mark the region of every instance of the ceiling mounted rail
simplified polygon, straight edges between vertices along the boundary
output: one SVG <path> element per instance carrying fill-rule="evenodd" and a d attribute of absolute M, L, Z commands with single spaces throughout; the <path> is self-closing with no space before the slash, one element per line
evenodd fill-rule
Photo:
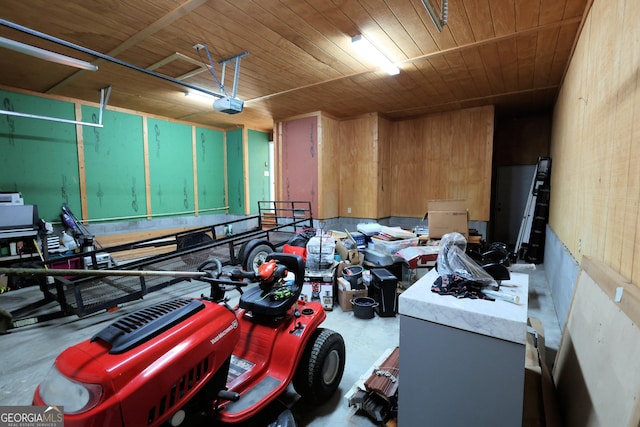
<path fill-rule="evenodd" d="M 94 64 L 64 55 L 53 52 L 13 40 L 2 37 L 0 37 L 0 47 L 6 48 L 21 53 L 60 64 L 90 71 L 97 71 L 98 67 Z"/>
<path fill-rule="evenodd" d="M 9 110 L 0 110 L 0 114 L 42 120 L 64 123 L 101 128 L 103 127 L 102 121 L 103 117 L 103 113 L 106 107 L 111 91 L 111 86 L 101 89 L 99 116 L 98 123 L 73 120 L 54 117 L 38 115 L 26 113 L 17 112 Z"/>
<path fill-rule="evenodd" d="M 235 56 L 222 60 L 217 63 L 222 66 L 221 76 L 220 81 L 221 89 L 224 89 L 226 63 L 234 61 L 234 77 L 232 90 L 231 97 L 235 98 L 237 94 L 237 82 L 239 77 L 240 63 L 241 59 L 249 54 L 248 52 L 244 52 Z"/>
<path fill-rule="evenodd" d="M 438 32 L 442 32 L 443 28 L 448 22 L 448 0 L 443 0 L 441 11 L 441 15 L 438 15 L 431 1 L 432 0 L 422 0 L 422 2 L 434 24 Z"/>
<path fill-rule="evenodd" d="M 224 98 L 226 95 L 208 90 L 176 79 L 129 63 L 120 60 L 111 56 L 81 46 L 40 32 L 14 23 L 0 18 L 0 25 L 58 44 L 96 57 L 155 77 L 185 87 L 202 92 L 217 98 Z"/>

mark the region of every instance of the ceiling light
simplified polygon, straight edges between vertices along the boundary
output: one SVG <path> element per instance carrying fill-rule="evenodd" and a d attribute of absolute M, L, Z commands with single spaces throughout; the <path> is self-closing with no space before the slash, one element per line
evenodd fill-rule
<path fill-rule="evenodd" d="M 188 98 L 195 99 L 201 101 L 205 101 L 209 104 L 218 99 L 218 97 L 213 96 L 203 92 L 192 90 L 190 91 L 185 92 L 185 96 L 190 97 Z"/>
<path fill-rule="evenodd" d="M 0 46 L 11 50 L 49 61 L 85 70 L 93 71 L 97 71 L 98 67 L 88 62 L 53 52 L 30 45 L 26 44 L 2 37 L 0 37 Z"/>
<path fill-rule="evenodd" d="M 390 75 L 395 75 L 399 74 L 400 69 L 396 66 L 384 55 L 365 38 L 361 35 L 352 36 L 352 46 L 361 56 L 373 64 L 381 68 Z"/>

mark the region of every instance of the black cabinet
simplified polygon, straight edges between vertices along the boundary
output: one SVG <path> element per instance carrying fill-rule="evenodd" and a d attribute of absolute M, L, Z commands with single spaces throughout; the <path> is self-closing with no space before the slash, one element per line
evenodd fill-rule
<path fill-rule="evenodd" d="M 375 310 L 380 317 L 394 317 L 397 311 L 397 300 L 398 302 L 397 285 L 398 281 L 397 277 L 384 268 L 371 269 L 371 285 L 369 291 L 371 296 L 378 304 L 375 308 Z"/>

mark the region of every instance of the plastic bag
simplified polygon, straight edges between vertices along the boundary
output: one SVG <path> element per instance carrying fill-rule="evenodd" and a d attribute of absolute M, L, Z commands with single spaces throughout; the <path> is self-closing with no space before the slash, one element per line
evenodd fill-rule
<path fill-rule="evenodd" d="M 441 238 L 440 245 L 440 250 L 437 260 L 437 270 L 440 276 L 453 275 L 478 282 L 484 285 L 489 285 L 495 282 L 491 275 L 489 274 L 470 257 L 466 253 L 466 248 L 467 242 L 464 236 L 456 232 L 446 234 Z"/>

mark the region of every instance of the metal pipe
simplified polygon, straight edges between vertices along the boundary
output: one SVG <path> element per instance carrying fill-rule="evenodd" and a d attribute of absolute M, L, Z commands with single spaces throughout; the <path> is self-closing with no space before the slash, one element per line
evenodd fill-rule
<path fill-rule="evenodd" d="M 0 110 L 0 114 L 28 118 L 44 120 L 63 123 L 102 128 L 104 127 L 102 121 L 103 115 L 111 90 L 111 86 L 101 89 L 100 107 L 100 111 L 98 123 L 80 121 L 32 114 L 17 112 L 9 110 Z"/>
<path fill-rule="evenodd" d="M 100 123 L 85 122 L 79 121 L 59 118 L 32 114 L 18 112 L 6 110 L 0 110 L 0 114 L 29 118 L 45 120 L 64 123 L 95 127 L 101 128 L 104 126 Z"/>
<path fill-rule="evenodd" d="M 203 92 L 218 98 L 222 98 L 226 96 L 176 79 L 126 62 L 105 54 L 78 45 L 46 34 L 14 23 L 0 18 L 0 25 L 49 41 L 102 59 L 167 81 L 185 87 Z"/>
<path fill-rule="evenodd" d="M 21 53 L 52 62 L 90 71 L 97 71 L 98 67 L 88 62 L 53 52 L 13 40 L 2 37 L 0 37 L 0 46 Z"/>
<path fill-rule="evenodd" d="M 196 211 L 184 211 L 165 213 L 159 213 L 147 215 L 146 214 L 125 216 L 118 217 L 104 218 L 94 218 L 82 219 L 79 221 L 92 223 L 99 222 L 119 220 L 142 219 L 149 217 L 154 218 L 159 217 L 179 215 L 200 213 L 205 212 L 210 212 L 215 211 L 226 210 L 230 207 L 226 206 L 225 207 L 211 208 L 204 209 L 200 209 Z M 50 222 L 56 225 L 61 223 L 59 222 Z"/>
<path fill-rule="evenodd" d="M 205 276 L 209 273 L 203 272 L 180 271 L 144 270 L 101 270 L 79 269 L 57 269 L 35 268 L 0 268 L 0 274 L 28 275 L 63 276 L 89 276 L 93 277 L 98 276 L 160 276 L 181 277 L 196 278 Z"/>

